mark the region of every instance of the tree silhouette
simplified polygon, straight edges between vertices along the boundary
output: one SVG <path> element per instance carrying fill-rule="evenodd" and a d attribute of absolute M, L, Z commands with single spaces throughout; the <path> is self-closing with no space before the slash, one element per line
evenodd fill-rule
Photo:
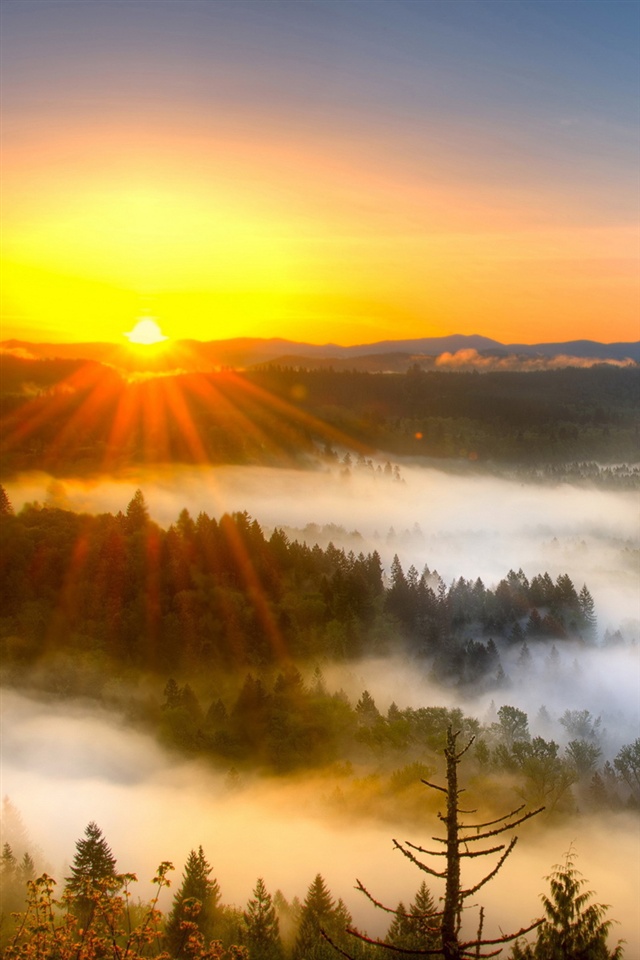
<path fill-rule="evenodd" d="M 0 483 L 0 515 L 13 515 L 14 511 L 13 507 L 6 491 L 4 487 Z"/>
<path fill-rule="evenodd" d="M 445 882 L 445 893 L 442 911 L 430 915 L 437 923 L 435 946 L 428 943 L 434 932 L 430 922 L 420 947 L 413 947 L 423 956 L 438 956 L 448 960 L 460 960 L 495 956 L 500 952 L 500 945 L 515 940 L 534 929 L 544 921 L 539 920 L 517 932 L 494 939 L 487 939 L 482 936 L 484 913 L 481 908 L 478 934 L 473 940 L 463 940 L 460 935 L 464 903 L 496 875 L 514 849 L 518 838 L 514 835 L 510 842 L 475 850 L 474 844 L 499 836 L 540 813 L 544 807 L 524 813 L 522 806 L 495 820 L 482 823 L 463 823 L 459 817 L 476 812 L 462 810 L 458 803 L 460 794 L 464 791 L 458 787 L 458 765 L 474 741 L 473 737 L 461 751 L 456 748 L 460 731 L 455 732 L 448 726 L 445 751 L 447 787 L 443 787 L 423 780 L 425 785 L 446 795 L 447 811 L 437 815 L 446 828 L 446 837 L 433 837 L 445 849 L 429 850 L 409 842 L 393 841 L 395 847 L 422 871 Z M 461 869 L 463 858 L 475 858 L 493 854 L 500 855 L 497 864 L 478 882 L 467 888 L 462 886 Z M 360 941 L 406 955 L 406 949 L 377 939 L 372 939 L 352 928 L 346 931 Z M 444 869 L 438 870 L 419 859 L 417 854 L 445 858 Z M 375 899 L 358 879 L 357 888 L 377 907 L 391 913 L 396 912 Z M 487 953 L 481 953 L 482 947 L 499 947 Z M 323 930 L 323 937 L 331 943 L 330 934 Z M 344 957 L 352 956 L 339 948 Z"/>
<path fill-rule="evenodd" d="M 126 514 L 126 528 L 130 533 L 143 529 L 149 521 L 149 513 L 144 496 L 139 487 L 135 492 L 127 507 Z"/>

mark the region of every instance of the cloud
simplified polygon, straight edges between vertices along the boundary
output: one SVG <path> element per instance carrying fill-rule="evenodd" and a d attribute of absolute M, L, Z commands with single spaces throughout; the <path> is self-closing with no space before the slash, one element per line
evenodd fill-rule
<path fill-rule="evenodd" d="M 532 371 L 562 369 L 568 367 L 589 368 L 599 364 L 605 364 L 618 367 L 628 367 L 636 365 L 634 360 L 630 359 L 619 360 L 603 358 L 584 358 L 561 354 L 550 357 L 543 356 L 525 357 L 518 355 L 501 356 L 481 355 L 474 349 L 464 349 L 453 353 L 445 352 L 436 358 L 436 366 L 445 369 L 477 369 L 485 372 L 494 371 Z"/>

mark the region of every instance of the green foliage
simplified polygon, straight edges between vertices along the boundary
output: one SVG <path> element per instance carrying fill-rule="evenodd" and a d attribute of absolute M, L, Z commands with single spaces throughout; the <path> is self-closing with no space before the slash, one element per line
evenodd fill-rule
<path fill-rule="evenodd" d="M 613 762 L 616 772 L 629 789 L 633 800 L 636 804 L 640 803 L 640 738 L 637 738 L 633 743 L 623 746 L 620 750 Z"/>
<path fill-rule="evenodd" d="M 546 916 L 544 922 L 538 927 L 536 941 L 529 946 L 518 942 L 511 953 L 512 960 L 618 960 L 623 956 L 620 943 L 611 951 L 608 945 L 608 937 L 613 921 L 605 919 L 608 906 L 590 902 L 594 892 L 584 890 L 585 881 L 574 865 L 575 854 L 569 851 L 563 864 L 556 865 L 552 874 L 547 878 L 550 885 L 550 894 L 541 896 Z"/>
<path fill-rule="evenodd" d="M 520 709 L 512 706 L 504 705 L 498 711 L 499 722 L 495 727 L 497 733 L 501 741 L 508 749 L 512 749 L 516 742 L 529 742 L 531 738 L 528 728 L 528 717 L 526 713 Z"/>
<path fill-rule="evenodd" d="M 246 929 L 244 940 L 248 948 L 252 960 L 282 960 L 284 955 L 279 926 L 278 916 L 271 896 L 268 892 L 262 878 L 259 878 L 253 891 L 253 897 L 248 901 L 247 908 L 244 914 L 244 921 Z"/>
<path fill-rule="evenodd" d="M 328 657 L 349 660 L 367 653 L 396 652 L 432 659 L 434 673 L 458 685 L 492 683 L 501 669 L 498 642 L 513 635 L 527 619 L 538 619 L 540 631 L 563 636 L 569 634 L 577 615 L 575 593 L 561 576 L 555 584 L 510 571 L 493 591 L 480 582 L 458 579 L 448 589 L 435 573 L 411 571 L 406 577 L 396 557 L 390 588 L 384 589 L 378 554 L 354 556 L 329 544 L 326 550 L 291 541 L 276 530 L 268 541 L 256 521 L 243 512 L 224 516 L 217 521 L 201 513 L 196 523 L 183 511 L 175 527 L 164 532 L 149 520 L 143 494 L 137 490 L 124 515 L 81 516 L 54 508 L 24 507 L 17 516 L 3 515 L 3 548 L 11 563 L 0 564 L 0 587 L 3 599 L 0 635 L 6 668 L 19 672 L 36 666 L 45 654 L 69 658 L 64 679 L 69 694 L 83 694 L 84 675 L 92 670 L 92 683 L 101 688 L 110 667 L 142 669 L 169 676 L 201 674 L 204 669 L 257 671 Z M 166 737 L 186 746 L 200 728 L 197 705 L 184 686 L 181 700 L 167 700 Z M 543 592 L 554 613 L 541 618 L 535 605 Z M 180 707 L 187 712 L 170 716 L 170 710 Z"/>
<path fill-rule="evenodd" d="M 213 939 L 219 932 L 222 916 L 220 901 L 220 890 L 218 882 L 210 877 L 212 869 L 204 854 L 202 846 L 196 850 L 191 850 L 185 866 L 182 883 L 174 897 L 172 909 L 167 919 L 165 933 L 172 956 L 179 958 L 189 957 L 191 939 L 195 937 L 205 943 Z"/>
<path fill-rule="evenodd" d="M 144 412 L 157 407 L 157 382 L 127 383 L 112 370 L 99 364 L 83 365 L 82 381 L 74 391 L 51 391 L 58 377 L 67 377 L 78 361 L 30 361 L 4 357 L 1 390 L 4 441 L 0 466 L 12 472 L 37 468 L 68 476 L 103 467 L 106 450 L 114 467 L 161 462 L 261 463 L 287 465 L 316 463 L 324 449 L 329 462 L 336 463 L 332 448 L 336 428 L 353 439 L 354 448 L 364 444 L 389 454 L 479 460 L 519 467 L 536 475 L 586 477 L 620 485 L 635 479 L 615 466 L 604 470 L 597 465 L 636 462 L 638 368 L 618 369 L 603 365 L 585 369 L 486 373 L 422 370 L 417 373 L 364 373 L 352 371 L 288 369 L 274 366 L 246 373 L 192 374 L 180 377 L 182 415 L 198 435 L 197 445 L 170 411 L 161 442 L 152 443 Z M 119 411 L 130 410 L 127 435 L 116 448 L 109 430 Z M 368 469 L 366 461 L 344 455 L 342 463 L 343 474 Z M 24 398 L 24 382 L 39 385 L 43 393 L 35 398 Z M 91 419 L 79 415 L 88 402 L 95 411 L 96 396 L 101 397 L 101 407 Z M 256 389 L 272 402 L 255 403 Z M 203 397 L 218 396 L 223 402 L 210 404 Z M 75 431 L 64 430 L 70 422 L 81 426 Z M 389 464 L 389 482 L 398 482 Z M 291 404 L 294 391 L 302 398 Z"/>
<path fill-rule="evenodd" d="M 66 880 L 66 892 L 73 896 L 74 907 L 81 926 L 85 926 L 90 919 L 94 906 L 93 893 L 98 889 L 102 892 L 112 892 L 119 887 L 116 871 L 116 861 L 100 829 L 95 822 L 91 822 L 86 826 L 84 838 L 79 839 L 76 844 L 76 853 L 70 869 L 70 875 Z"/>
<path fill-rule="evenodd" d="M 322 931 L 328 934 L 334 944 L 343 947 L 350 942 L 345 935 L 346 927 L 351 924 L 351 918 L 342 901 L 335 902 L 322 876 L 319 873 L 311 883 L 301 910 L 299 928 L 292 955 L 292 960 L 332 960 L 336 956 L 334 948 L 322 937 Z"/>
<path fill-rule="evenodd" d="M 436 915 L 437 909 L 430 891 L 424 880 L 418 890 L 414 900 L 407 910 L 400 902 L 386 935 L 385 942 L 393 946 L 403 949 L 403 956 L 407 956 L 415 960 L 422 954 L 418 953 L 414 954 L 404 952 L 414 949 L 418 951 L 428 949 L 436 949 L 439 944 L 439 930 L 440 922 Z"/>

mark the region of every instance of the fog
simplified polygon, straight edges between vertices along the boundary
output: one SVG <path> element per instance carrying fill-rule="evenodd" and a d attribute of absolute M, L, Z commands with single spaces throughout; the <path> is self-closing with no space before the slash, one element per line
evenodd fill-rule
<path fill-rule="evenodd" d="M 396 552 L 406 572 L 410 564 L 438 571 L 447 584 L 461 576 L 493 586 L 510 570 L 522 568 L 526 575 L 568 573 L 578 590 L 586 582 L 595 600 L 599 638 L 621 627 L 624 643 L 587 649 L 560 642 L 560 668 L 551 676 L 546 661 L 549 648 L 532 646 L 533 666 L 521 677 L 514 659 L 502 658 L 511 685 L 497 693 L 458 703 L 451 692 L 433 688 L 415 664 L 363 662 L 341 670 L 323 667 L 329 687 L 342 686 L 353 698 L 368 688 L 382 711 L 394 700 L 398 706 L 455 705 L 484 721 L 505 702 L 528 712 L 532 731 L 563 743 L 564 731 L 557 719 L 567 709 L 587 710 L 603 719 L 599 742 L 608 758 L 639 735 L 640 677 L 637 642 L 640 601 L 638 588 L 639 502 L 635 493 L 562 485 L 525 484 L 466 471 L 454 472 L 401 464 L 399 481 L 355 466 L 347 475 L 339 468 L 308 472 L 251 467 L 185 468 L 79 481 L 28 473 L 4 485 L 15 508 L 34 501 L 92 513 L 124 511 L 137 487 L 142 488 L 153 519 L 167 527 L 185 506 L 193 516 L 245 510 L 258 520 L 267 536 L 276 525 L 293 537 L 365 552 L 377 549 L 387 571 Z M 389 906 L 411 901 L 423 876 L 391 846 L 397 829 L 387 823 L 344 821 L 329 817 L 322 800 L 329 787 L 311 778 L 295 781 L 245 781 L 240 790 L 231 792 L 224 778 L 201 765 L 171 758 L 152 740 L 88 705 L 57 705 L 2 692 L 2 790 L 19 809 L 33 838 L 60 879 L 89 820 L 102 827 L 122 870 L 133 870 L 143 881 L 166 858 L 176 863 L 176 884 L 189 849 L 202 844 L 222 888 L 223 902 L 244 906 L 259 875 L 270 890 L 303 897 L 316 872 L 322 873 L 335 897 L 342 896 L 360 925 L 380 934 L 388 924 L 353 889 L 356 877 Z M 521 927 L 540 914 L 539 894 L 547 889 L 544 878 L 574 842 L 580 868 L 599 902 L 610 903 L 630 959 L 639 956 L 640 836 L 636 817 L 611 812 L 598 816 L 569 818 L 559 827 L 524 825 L 516 852 L 478 899 L 487 909 L 487 934 Z M 430 818 L 406 838 L 421 844 L 436 831 Z M 552 730 L 536 730 L 536 714 L 543 703 L 551 716 Z M 149 884 L 140 883 L 140 895 L 149 895 Z"/>
<path fill-rule="evenodd" d="M 55 479 L 40 473 L 24 475 L 5 485 L 16 510 L 26 502 L 50 503 L 77 511 L 98 512 L 123 510 L 138 486 L 142 489 L 154 520 L 167 527 L 185 506 L 195 518 L 201 510 L 217 518 L 224 512 L 247 510 L 268 533 L 275 526 L 287 528 L 290 536 L 325 544 L 330 540 L 355 552 L 377 549 L 387 570 L 396 552 L 406 570 L 413 563 L 420 572 L 425 564 L 438 571 L 448 585 L 454 578 L 482 578 L 487 587 L 497 583 L 509 570 L 522 568 L 529 577 L 547 570 L 553 579 L 566 571 L 578 589 L 586 582 L 595 600 L 600 632 L 626 625 L 627 632 L 637 634 L 640 611 L 638 580 L 640 502 L 636 493 L 562 485 L 527 484 L 469 472 L 455 473 L 405 464 L 400 469 L 401 482 L 362 469 L 347 476 L 339 469 L 316 472 L 259 467 L 173 468 L 83 481 Z M 333 525 L 329 531 L 306 529 L 310 525 Z"/>
<path fill-rule="evenodd" d="M 272 893 L 280 888 L 288 899 L 304 896 L 315 874 L 321 872 L 335 897 L 342 896 L 359 924 L 373 933 L 384 933 L 390 919 L 374 910 L 354 888 L 356 877 L 389 906 L 412 899 L 423 876 L 392 847 L 392 837 L 423 843 L 440 830 L 431 816 L 409 830 L 362 820 L 355 829 L 352 819 L 342 822 L 324 812 L 319 781 L 251 781 L 231 791 L 223 777 L 194 762 L 177 762 L 145 735 L 127 730 L 99 709 L 34 701 L 6 689 L 2 695 L 3 751 L 3 792 L 19 810 L 33 843 L 41 848 L 55 877 L 62 881 L 87 823 L 94 819 L 102 828 L 121 869 L 139 874 L 138 895 L 150 896 L 149 881 L 161 859 L 175 863 L 174 884 L 178 883 L 188 851 L 201 843 L 222 889 L 223 902 L 244 908 L 259 875 Z M 610 916 L 620 921 L 619 935 L 627 939 L 627 957 L 640 956 L 640 933 L 637 905 L 640 888 L 640 840 L 635 816 L 609 813 L 601 818 L 576 818 L 557 827 L 522 825 L 516 850 L 497 878 L 485 887 L 479 901 L 486 906 L 486 934 L 518 929 L 540 914 L 539 894 L 548 889 L 544 878 L 574 844 L 578 866 L 597 895 L 597 901 L 611 904 Z M 161 907 L 168 910 L 172 892 L 165 892 Z M 472 911 L 471 929 L 477 924 L 477 911 Z M 433 881 L 434 895 L 441 892 Z"/>

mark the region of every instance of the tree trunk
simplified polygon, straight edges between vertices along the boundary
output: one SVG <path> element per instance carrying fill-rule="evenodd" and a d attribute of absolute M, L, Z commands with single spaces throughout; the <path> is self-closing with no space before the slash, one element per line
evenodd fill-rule
<path fill-rule="evenodd" d="M 457 932 L 461 897 L 460 893 L 461 875 L 458 836 L 459 832 L 458 819 L 458 800 L 457 773 L 458 759 L 456 755 L 456 737 L 449 727 L 445 752 L 447 764 L 447 874 L 444 906 L 441 931 L 444 960 L 459 960 L 460 954 Z"/>

